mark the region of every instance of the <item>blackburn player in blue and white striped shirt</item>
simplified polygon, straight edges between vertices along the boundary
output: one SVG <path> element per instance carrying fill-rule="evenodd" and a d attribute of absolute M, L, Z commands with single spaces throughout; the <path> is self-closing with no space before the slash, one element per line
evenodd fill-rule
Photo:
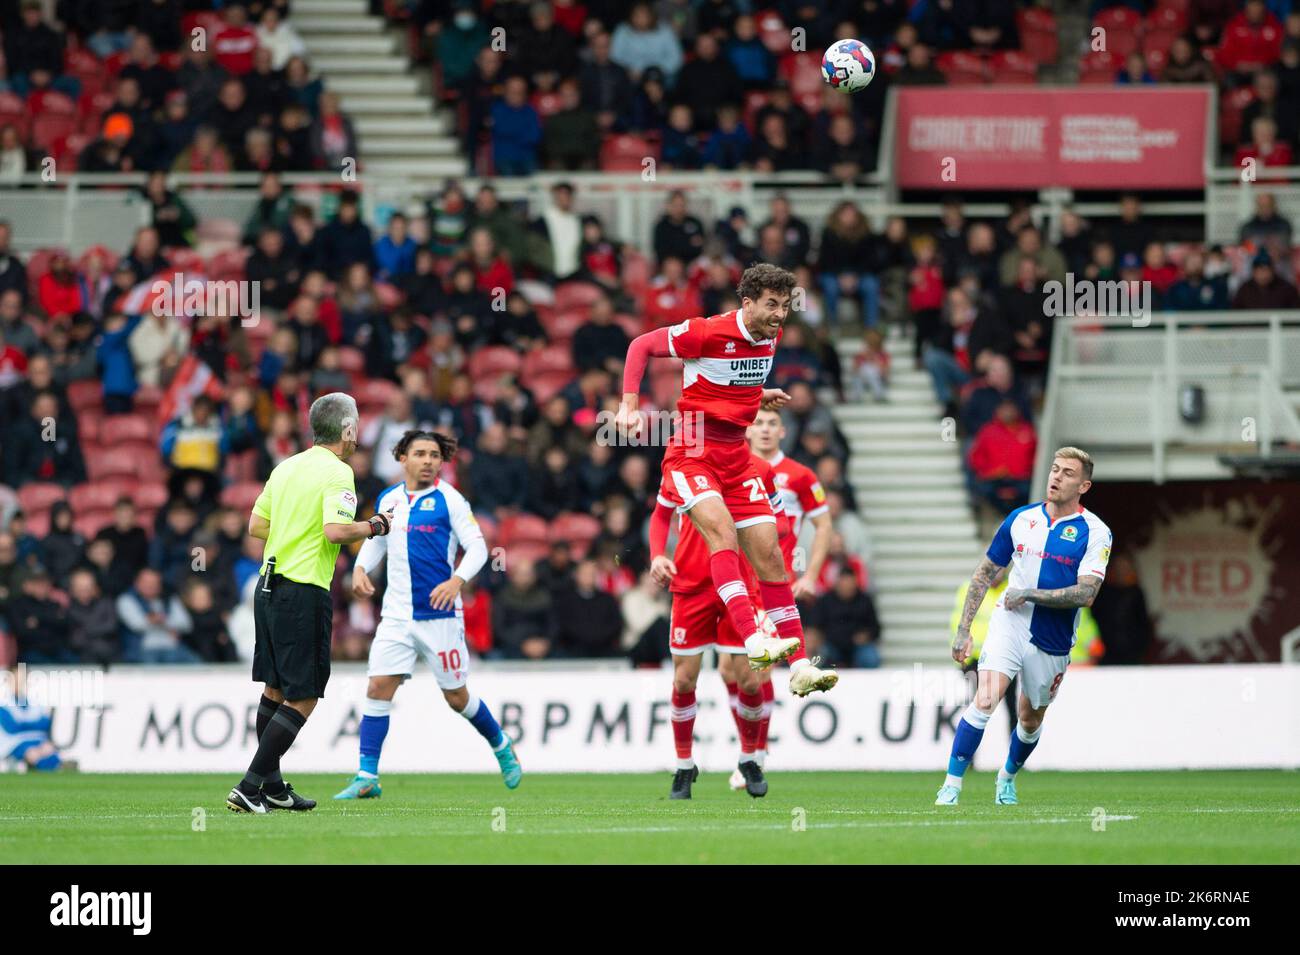
<path fill-rule="evenodd" d="M 999 568 L 1010 565 L 1008 588 L 994 608 L 978 665 L 978 687 L 975 699 L 962 716 L 953 742 L 948 773 L 936 799 L 936 805 L 958 805 L 963 777 L 975 754 L 988 721 L 1017 673 L 1021 679 L 1017 722 L 1005 764 L 999 772 L 995 790 L 996 805 L 1016 805 L 1015 775 L 1038 743 L 1045 711 L 1056 695 L 1068 667 L 1081 608 L 1091 605 L 1103 582 L 1112 544 L 1112 533 L 1100 519 L 1081 505 L 1080 498 L 1092 485 L 1093 462 L 1086 452 L 1067 446 L 1056 451 L 1048 480 L 1047 500 L 1014 510 L 1003 522 L 971 580 L 951 654 L 960 663 L 968 658 L 972 644 L 970 626 Z"/>
<path fill-rule="evenodd" d="M 456 454 L 455 439 L 429 431 L 407 431 L 392 450 L 395 458 L 402 464 L 406 481 L 382 490 L 375 504 L 376 512 L 392 510 L 390 535 L 368 539 L 362 546 L 353 573 L 353 592 L 364 599 L 376 593 L 369 575 L 387 557 L 387 585 L 380 622 L 369 655 L 367 695 L 360 727 L 360 767 L 355 777 L 335 799 L 375 798 L 381 795 L 378 765 L 396 689 L 412 674 L 418 656 L 430 665 L 448 704 L 482 735 L 495 754 L 507 788 L 515 789 L 523 776 L 511 742 L 485 704 L 467 688 L 469 661 L 459 589 L 483 567 L 488 555 L 485 541 L 468 503 L 456 489 L 437 478 L 441 467 Z M 458 546 L 465 551 L 460 563 L 452 569 Z"/>

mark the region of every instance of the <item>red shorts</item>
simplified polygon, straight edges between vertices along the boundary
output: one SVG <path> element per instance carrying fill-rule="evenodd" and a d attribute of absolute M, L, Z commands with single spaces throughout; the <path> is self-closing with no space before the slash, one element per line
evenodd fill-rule
<path fill-rule="evenodd" d="M 745 654 L 744 637 L 736 633 L 725 607 L 713 588 L 683 593 L 673 593 L 670 626 L 670 652 L 675 655 L 688 656 L 701 654 L 710 647 L 716 647 L 719 653 Z M 751 600 L 758 606 L 759 596 L 755 591 L 750 593 Z"/>
<path fill-rule="evenodd" d="M 699 501 L 712 497 L 720 498 L 728 510 L 735 526 L 739 528 L 764 523 L 776 522 L 763 480 L 753 462 L 748 445 L 742 442 L 735 444 L 710 445 L 706 443 L 699 447 L 669 444 L 663 461 L 660 494 L 666 501 L 683 510 L 689 510 Z"/>

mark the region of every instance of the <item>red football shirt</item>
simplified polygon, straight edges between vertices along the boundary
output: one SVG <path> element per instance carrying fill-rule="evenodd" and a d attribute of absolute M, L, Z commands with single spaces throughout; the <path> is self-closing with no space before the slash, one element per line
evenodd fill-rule
<path fill-rule="evenodd" d="M 745 432 L 758 412 L 764 383 L 771 369 L 779 339 L 754 339 L 745 327 L 739 309 L 707 318 L 693 318 L 669 328 L 669 348 L 672 356 L 683 360 L 683 389 L 677 406 L 683 417 L 683 430 L 692 429 L 696 420 L 691 413 L 702 415 L 705 442 L 732 443 L 744 440 Z"/>

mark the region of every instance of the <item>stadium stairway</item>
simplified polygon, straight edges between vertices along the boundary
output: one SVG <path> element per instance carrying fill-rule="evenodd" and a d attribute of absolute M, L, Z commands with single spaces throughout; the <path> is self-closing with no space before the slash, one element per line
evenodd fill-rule
<path fill-rule="evenodd" d="M 381 17 L 369 14 L 367 0 L 296 0 L 292 7 L 292 23 L 308 48 L 311 64 L 325 79 L 327 88 L 340 96 L 342 108 L 352 121 L 358 138 L 362 172 L 398 182 L 424 181 L 438 185 L 448 176 L 464 176 L 467 167 L 449 115 L 435 112 L 426 80 L 412 71 L 398 32 Z"/>
<path fill-rule="evenodd" d="M 840 403 L 832 411 L 851 448 L 847 474 L 872 541 L 869 576 L 883 631 L 880 649 L 885 665 L 936 664 L 949 660 L 949 621 L 958 586 L 970 577 L 982 553 L 974 516 L 967 502 L 958 439 L 947 440 L 928 373 L 913 368 L 911 340 L 890 336 L 886 343 L 892 361 L 888 403 Z M 847 370 L 861 344 L 854 338 L 837 343 Z"/>

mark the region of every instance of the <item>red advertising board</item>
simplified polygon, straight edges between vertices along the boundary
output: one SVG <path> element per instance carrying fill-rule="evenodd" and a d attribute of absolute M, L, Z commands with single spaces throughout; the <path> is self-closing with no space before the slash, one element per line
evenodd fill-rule
<path fill-rule="evenodd" d="M 1200 189 L 1205 183 L 1207 120 L 1211 91 L 1207 88 L 1072 87 L 1047 89 L 1023 87 L 978 89 L 964 86 L 959 88 L 903 88 L 898 92 L 895 163 L 897 183 L 903 189 L 1007 189 L 1061 187 L 1084 189 Z"/>

